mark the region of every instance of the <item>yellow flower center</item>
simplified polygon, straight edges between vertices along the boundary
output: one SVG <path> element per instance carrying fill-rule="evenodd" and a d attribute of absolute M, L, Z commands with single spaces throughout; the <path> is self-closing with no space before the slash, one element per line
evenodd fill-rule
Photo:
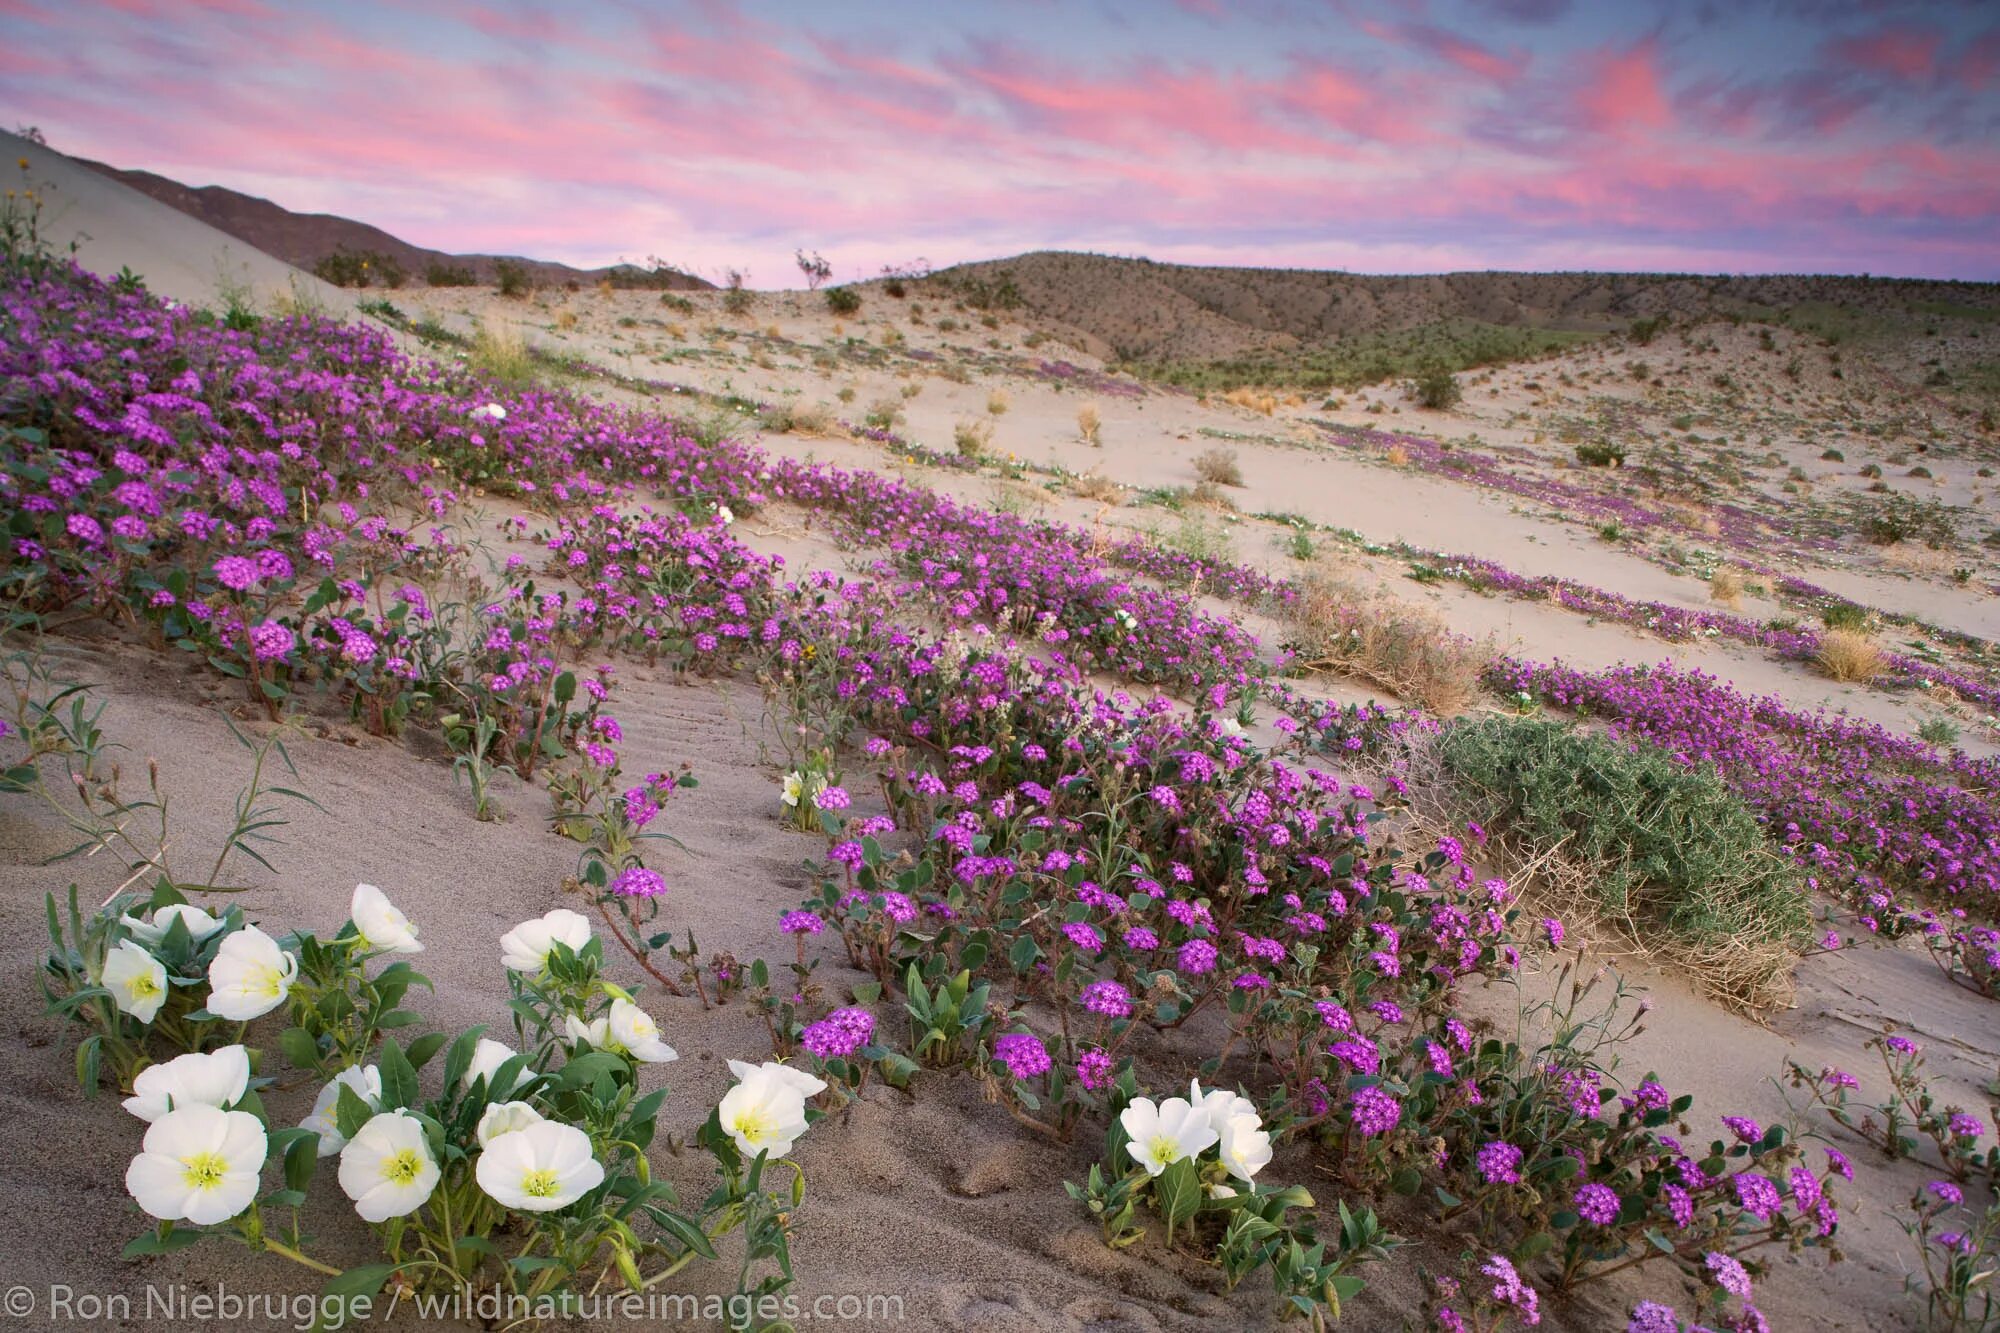
<path fill-rule="evenodd" d="M 733 1133 L 751 1144 L 761 1146 L 775 1136 L 775 1127 L 769 1114 L 759 1108 L 740 1112 L 730 1127 Z"/>
<path fill-rule="evenodd" d="M 221 1155 L 210 1152 L 203 1152 L 181 1159 L 184 1170 L 184 1182 L 188 1187 L 198 1190 L 208 1190 L 220 1187 L 228 1171 L 228 1163 Z"/>
<path fill-rule="evenodd" d="M 127 983 L 128 994 L 134 1001 L 154 998 L 161 993 L 161 989 L 155 977 L 149 973 L 134 975 Z"/>
<path fill-rule="evenodd" d="M 414 1148 L 407 1148 L 384 1160 L 382 1171 L 385 1178 L 399 1185 L 408 1185 L 422 1173 L 423 1160 Z"/>
<path fill-rule="evenodd" d="M 1148 1148 L 1148 1159 L 1155 1164 L 1163 1166 L 1173 1163 L 1179 1152 L 1179 1146 L 1176 1140 L 1160 1134 L 1149 1141 Z"/>
<path fill-rule="evenodd" d="M 259 967 L 251 971 L 246 978 L 245 987 L 247 992 L 263 997 L 276 998 L 282 994 L 283 975 L 280 969 L 266 965 Z"/>
<path fill-rule="evenodd" d="M 527 1171 L 521 1178 L 521 1192 L 528 1197 L 541 1198 L 555 1197 L 559 1192 L 560 1184 L 556 1171 L 544 1168 Z"/>

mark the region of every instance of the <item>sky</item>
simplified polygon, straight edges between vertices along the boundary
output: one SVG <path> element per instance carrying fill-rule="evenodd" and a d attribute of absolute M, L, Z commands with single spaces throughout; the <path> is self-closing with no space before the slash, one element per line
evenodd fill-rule
<path fill-rule="evenodd" d="M 0 0 L 0 124 L 38 127 L 58 150 L 368 221 L 421 246 L 598 264 L 655 257 L 711 277 L 736 266 L 757 286 L 797 285 L 796 249 L 822 251 L 840 282 L 894 268 L 1065 248 L 1191 263 L 1423 272 L 1469 269 L 1863 273 L 2000 280 L 2000 0 L 887 0 L 863 5 L 804 0 L 337 0 Z"/>

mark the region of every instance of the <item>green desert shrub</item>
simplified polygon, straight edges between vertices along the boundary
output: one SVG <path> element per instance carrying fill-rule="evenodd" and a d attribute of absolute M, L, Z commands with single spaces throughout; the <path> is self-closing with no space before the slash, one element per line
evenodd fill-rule
<path fill-rule="evenodd" d="M 427 285 L 435 288 L 468 287 L 476 285 L 478 278 L 470 267 L 434 260 L 425 268 L 425 280 Z"/>
<path fill-rule="evenodd" d="M 1422 366 L 1410 383 L 1408 395 L 1422 407 L 1434 410 L 1445 410 L 1457 404 L 1462 397 L 1462 390 L 1449 365 L 1441 361 L 1432 361 Z"/>
<path fill-rule="evenodd" d="M 1725 999 L 1761 1008 L 1788 996 L 1793 955 L 1808 940 L 1813 918 L 1795 865 L 1771 846 L 1754 814 L 1710 766 L 1690 767 L 1649 746 L 1628 744 L 1551 720 L 1487 717 L 1459 720 L 1446 727 L 1436 742 L 1443 776 L 1465 816 L 1480 823 L 1517 864 L 1541 863 L 1536 877 L 1556 909 L 1583 913 L 1616 930 L 1624 939 L 1688 968 L 1698 982 Z"/>
<path fill-rule="evenodd" d="M 859 312 L 863 303 L 859 293 L 851 287 L 841 286 L 828 289 L 824 295 L 828 308 L 834 315 L 851 316 Z"/>

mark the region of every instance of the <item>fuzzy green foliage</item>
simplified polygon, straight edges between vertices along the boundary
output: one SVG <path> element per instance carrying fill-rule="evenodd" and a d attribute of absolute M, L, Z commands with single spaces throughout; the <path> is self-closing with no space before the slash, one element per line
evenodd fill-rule
<path fill-rule="evenodd" d="M 1661 934 L 1680 944 L 1799 945 L 1813 921 L 1796 867 L 1772 848 L 1754 815 L 1709 766 L 1691 768 L 1646 745 L 1631 746 L 1554 721 L 1488 717 L 1448 725 L 1440 739 L 1441 762 L 1471 815 L 1491 833 L 1535 855 L 1558 848 L 1603 917 L 1628 926 L 1642 944 Z"/>
<path fill-rule="evenodd" d="M 1414 378 L 1431 366 L 1441 367 L 1447 374 L 1532 359 L 1602 336 L 1594 333 L 1489 324 L 1461 317 L 1397 331 L 1365 335 L 1290 351 L 1260 353 L 1211 361 L 1153 360 L 1139 354 L 1122 357 L 1131 372 L 1195 391 L 1223 391 L 1244 386 L 1289 387 L 1310 391 L 1349 390 L 1387 381 Z"/>

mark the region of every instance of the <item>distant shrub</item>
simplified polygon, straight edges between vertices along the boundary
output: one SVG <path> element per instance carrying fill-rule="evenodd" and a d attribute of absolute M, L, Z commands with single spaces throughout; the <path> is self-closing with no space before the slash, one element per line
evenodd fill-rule
<path fill-rule="evenodd" d="M 1820 456 L 1821 461 L 1836 462 L 1845 462 L 1845 454 L 1837 448 L 1827 448 Z"/>
<path fill-rule="evenodd" d="M 828 289 L 825 294 L 825 300 L 828 308 L 832 313 L 842 316 L 851 316 L 859 312 L 862 306 L 862 298 L 859 292 L 850 286 L 841 286 Z"/>
<path fill-rule="evenodd" d="M 1863 478 L 1876 479 L 1882 478 L 1883 473 L 1882 469 L 1878 464 L 1871 463 L 1863 465 L 1858 474 Z"/>
<path fill-rule="evenodd" d="M 1713 572 L 1710 582 L 1710 592 L 1712 599 L 1723 605 L 1733 607 L 1739 604 L 1745 589 L 1745 582 L 1740 572 L 1732 566 L 1720 565 Z"/>
<path fill-rule="evenodd" d="M 1847 628 L 1834 628 L 1826 631 L 1821 637 L 1814 662 L 1833 680 L 1845 682 L 1867 682 L 1880 673 L 1883 662 L 1882 649 L 1864 632 Z"/>
<path fill-rule="evenodd" d="M 893 431 L 902 419 L 903 409 L 900 400 L 884 398 L 877 400 L 867 408 L 863 421 L 869 428 L 884 432 Z"/>
<path fill-rule="evenodd" d="M 747 276 L 743 271 L 732 267 L 725 271 L 721 305 L 725 312 L 734 315 L 746 314 L 753 306 L 753 294 L 746 288 Z"/>
<path fill-rule="evenodd" d="M 1626 450 L 1621 446 L 1610 442 L 1579 443 L 1573 448 L 1578 461 L 1586 466 L 1622 467 L 1626 456 Z"/>
<path fill-rule="evenodd" d="M 1086 404 L 1078 410 L 1077 421 L 1080 437 L 1089 446 L 1101 448 L 1101 414 L 1095 404 Z"/>
<path fill-rule="evenodd" d="M 1193 460 L 1193 467 L 1196 474 L 1202 481 L 1219 485 L 1241 487 L 1244 483 L 1237 456 L 1233 451 L 1218 446 L 1205 451 Z"/>
<path fill-rule="evenodd" d="M 476 285 L 477 279 L 471 268 L 432 260 L 425 269 L 425 281 L 428 286 L 439 288 L 470 287 Z"/>
<path fill-rule="evenodd" d="M 1627 336 L 1629 341 L 1637 345 L 1649 345 L 1670 323 L 1669 317 L 1664 314 L 1634 320 L 1628 327 Z"/>
<path fill-rule="evenodd" d="M 473 335 L 468 352 L 468 363 L 473 370 L 509 385 L 526 387 L 540 380 L 540 370 L 532 349 L 517 326 L 506 324 L 495 327 L 482 324 Z"/>
<path fill-rule="evenodd" d="M 1004 414 L 1010 406 L 1008 395 L 1002 390 L 997 388 L 990 391 L 987 400 L 987 412 L 996 417 Z"/>
<path fill-rule="evenodd" d="M 533 285 L 529 272 L 522 263 L 509 259 L 501 259 L 495 263 L 496 284 L 498 292 L 503 297 L 521 299 L 529 295 Z"/>
<path fill-rule="evenodd" d="M 1069 484 L 1071 491 L 1080 498 L 1103 503 L 1117 504 L 1122 503 L 1124 489 L 1121 484 L 1110 478 L 1096 473 L 1088 473 L 1071 478 Z"/>
<path fill-rule="evenodd" d="M 1756 816 L 1709 765 L 1688 766 L 1652 746 L 1628 744 L 1552 721 L 1493 717 L 1454 721 L 1436 739 L 1436 754 L 1456 814 L 1477 821 L 1514 865 L 1538 864 L 1537 887 L 1558 911 L 1582 912 L 1610 926 L 1629 943 L 1656 951 L 1692 970 L 1697 981 L 1723 998 L 1758 1007 L 1781 1001 L 1789 994 L 1792 958 L 1808 937 L 1813 918 L 1795 866 L 1771 846 Z"/>
<path fill-rule="evenodd" d="M 317 261 L 313 267 L 313 274 L 331 285 L 345 288 L 362 289 L 373 285 L 398 290 L 406 282 L 406 274 L 398 261 L 386 254 L 370 251 L 351 252 L 340 250 Z"/>
<path fill-rule="evenodd" d="M 990 442 L 993 427 L 990 422 L 959 421 L 954 428 L 954 442 L 957 452 L 964 458 L 976 460 L 983 456 Z"/>
<path fill-rule="evenodd" d="M 1851 602 L 1836 602 L 1825 609 L 1821 616 L 1822 624 L 1829 630 L 1864 630 L 1871 624 L 1867 609 Z"/>
<path fill-rule="evenodd" d="M 1433 361 L 1421 367 L 1408 386 L 1409 396 L 1422 407 L 1432 410 L 1447 410 L 1462 399 L 1462 390 L 1450 367 L 1441 362 Z"/>
<path fill-rule="evenodd" d="M 1951 545 L 1956 539 L 1956 522 L 1950 511 L 1935 497 L 1920 498 L 1890 491 L 1862 516 L 1861 529 L 1866 539 L 1876 544 L 1889 545 L 1910 540 L 1919 541 L 1931 549 L 1941 549 Z"/>

